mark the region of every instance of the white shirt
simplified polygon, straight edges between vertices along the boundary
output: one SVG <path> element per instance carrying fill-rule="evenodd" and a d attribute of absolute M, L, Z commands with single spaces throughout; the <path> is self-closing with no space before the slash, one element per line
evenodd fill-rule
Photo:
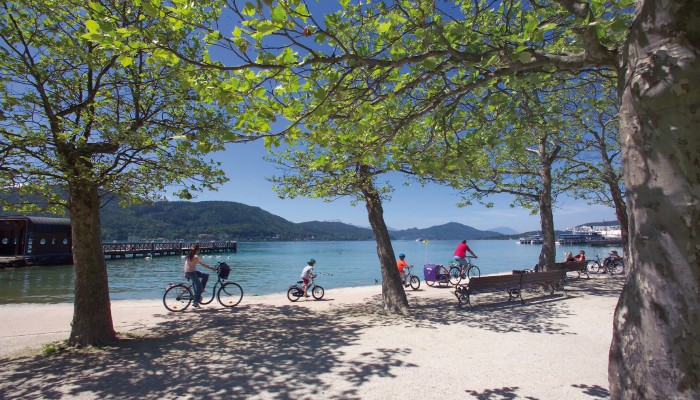
<path fill-rule="evenodd" d="M 308 266 L 305 266 L 302 272 L 301 277 L 303 279 L 308 279 L 310 274 L 314 273 L 313 272 L 313 267 L 310 265 L 306 265 Z"/>

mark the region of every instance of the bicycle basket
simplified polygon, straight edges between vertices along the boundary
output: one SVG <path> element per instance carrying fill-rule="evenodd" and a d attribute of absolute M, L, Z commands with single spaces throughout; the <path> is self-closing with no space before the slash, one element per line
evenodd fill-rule
<path fill-rule="evenodd" d="M 227 264 L 222 262 L 219 266 L 218 276 L 222 279 L 227 279 L 231 270 L 231 269 Z"/>

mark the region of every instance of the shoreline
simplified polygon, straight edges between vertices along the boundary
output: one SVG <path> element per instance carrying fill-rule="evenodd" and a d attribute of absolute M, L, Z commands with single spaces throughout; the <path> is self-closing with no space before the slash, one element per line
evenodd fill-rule
<path fill-rule="evenodd" d="M 614 310 L 624 278 L 594 275 L 589 279 L 568 279 L 565 294 L 525 293 L 526 305 L 508 302 L 502 293 L 475 295 L 473 309 L 458 306 L 452 289 L 421 286 L 421 290 L 406 292 L 412 312 L 404 317 L 385 313 L 381 307 L 381 285 L 326 290 L 325 299 L 290 302 L 283 293 L 244 297 L 240 305 L 228 310 L 214 302 L 200 310 L 189 309 L 182 313 L 168 313 L 160 299 L 111 301 L 114 327 L 126 339 L 114 347 L 63 352 L 49 356 L 40 355 L 42 345 L 69 337 L 72 303 L 0 305 L 0 319 L 7 325 L 0 336 L 0 358 L 5 366 L 0 372 L 0 394 L 5 398 L 187 398 L 197 397 L 266 399 L 317 398 L 340 399 L 431 398 L 452 399 L 477 398 L 608 399 L 607 368 Z"/>

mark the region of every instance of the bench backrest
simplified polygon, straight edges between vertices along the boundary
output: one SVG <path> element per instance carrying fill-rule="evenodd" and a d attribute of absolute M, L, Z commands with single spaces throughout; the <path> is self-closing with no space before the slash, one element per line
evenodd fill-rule
<path fill-rule="evenodd" d="M 566 276 L 566 270 L 557 270 L 555 271 L 548 271 L 521 275 L 521 282 L 523 286 L 554 282 L 563 280 Z"/>
<path fill-rule="evenodd" d="M 587 267 L 587 262 L 562 262 L 560 263 L 555 263 L 553 269 L 558 270 L 560 269 L 572 271 L 585 270 Z"/>
<path fill-rule="evenodd" d="M 495 275 L 497 276 L 472 277 L 469 281 L 468 286 L 470 290 L 479 291 L 477 290 L 496 289 L 511 289 L 520 288 L 520 283 L 521 275 Z"/>

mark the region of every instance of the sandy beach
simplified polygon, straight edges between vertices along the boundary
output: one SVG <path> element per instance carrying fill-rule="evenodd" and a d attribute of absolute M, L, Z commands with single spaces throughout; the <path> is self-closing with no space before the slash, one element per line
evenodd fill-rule
<path fill-rule="evenodd" d="M 284 294 L 245 297 L 239 306 L 226 310 L 215 302 L 200 310 L 188 309 L 185 313 L 170 314 L 159 300 L 112 301 L 113 324 L 124 340 L 116 346 L 42 355 L 43 345 L 68 338 L 73 304 L 43 305 L 0 305 L 0 399 L 107 399 L 111 398 L 168 399 L 220 398 L 225 399 L 562 399 L 608 399 L 607 367 L 614 309 L 624 278 L 592 275 L 591 279 L 568 279 L 564 295 L 525 291 L 526 305 L 507 301 L 507 294 L 484 294 L 473 297 L 474 308 L 459 307 L 452 289 L 422 286 L 419 291 L 407 291 L 412 311 L 408 318 L 387 314 L 381 309 L 380 286 L 327 290 L 324 299 L 289 302 Z"/>

